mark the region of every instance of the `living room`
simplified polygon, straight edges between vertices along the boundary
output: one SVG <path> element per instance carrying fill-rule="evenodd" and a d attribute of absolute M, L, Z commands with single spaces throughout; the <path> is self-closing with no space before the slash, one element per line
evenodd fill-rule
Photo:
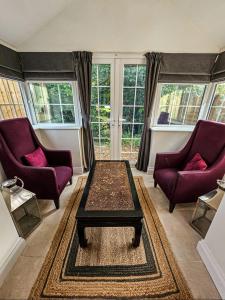
<path fill-rule="evenodd" d="M 0 299 L 192 299 L 225 299 L 225 244 L 224 237 L 225 197 L 225 61 L 224 15 L 225 2 L 221 0 L 139 0 L 1 0 L 0 38 Z"/>

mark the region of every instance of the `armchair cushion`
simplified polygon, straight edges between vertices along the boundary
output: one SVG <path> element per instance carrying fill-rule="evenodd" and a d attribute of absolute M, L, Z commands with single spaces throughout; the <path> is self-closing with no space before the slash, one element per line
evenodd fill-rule
<path fill-rule="evenodd" d="M 70 179 L 72 175 L 72 169 L 70 167 L 64 166 L 56 166 L 58 167 L 54 167 L 56 175 L 56 178 L 57 186 L 60 193 L 63 190 L 67 183 Z"/>
<path fill-rule="evenodd" d="M 42 149 L 40 147 L 31 153 L 24 155 L 24 157 L 28 165 L 36 167 L 44 167 L 48 166 L 48 163 L 45 155 Z"/>
<path fill-rule="evenodd" d="M 207 169 L 207 165 L 206 163 L 199 153 L 196 153 L 192 159 L 188 162 L 183 170 L 184 171 L 200 170 L 203 171 Z"/>

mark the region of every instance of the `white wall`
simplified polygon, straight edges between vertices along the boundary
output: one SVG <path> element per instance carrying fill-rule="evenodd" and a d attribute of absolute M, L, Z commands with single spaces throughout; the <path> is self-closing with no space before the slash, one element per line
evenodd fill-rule
<path fill-rule="evenodd" d="M 6 206 L 3 198 L 1 192 L 0 195 L 0 286 L 7 275 L 9 271 L 19 254 L 22 250 L 23 240 L 19 237 L 11 217 L 9 212 Z"/>
<path fill-rule="evenodd" d="M 27 8 L 25 8 L 24 15 L 24 20 L 19 19 L 18 11 L 10 8 L 7 4 L 12 0 L 5 0 L 6 4 L 2 10 L 8 17 L 4 17 L 4 21 L 0 27 L 0 39 L 7 31 L 9 39 L 7 40 L 14 44 L 19 51 L 64 51 L 87 50 L 95 52 L 145 52 L 149 51 L 172 52 L 194 52 L 205 53 L 218 52 L 220 48 L 224 47 L 224 33 L 223 29 L 225 25 L 224 15 L 225 5 L 225 0 L 190 0 L 186 1 L 176 0 L 73 0 L 55 16 L 54 16 L 46 22 L 41 13 L 39 13 L 41 20 L 43 19 L 42 26 L 35 27 L 35 33 L 31 33 L 30 27 L 35 26 L 36 17 L 36 3 L 38 2 L 43 9 L 48 11 L 48 5 L 45 6 L 42 1 L 35 1 L 35 9 L 30 9 L 28 21 L 26 18 Z M 24 21 L 29 22 L 31 17 L 34 13 L 34 22 L 31 21 L 28 26 Z M 21 43 L 18 43 L 17 33 L 20 38 Z M 14 28 L 11 31 L 7 28 Z"/>
<path fill-rule="evenodd" d="M 52 149 L 65 150 L 71 150 L 74 172 L 75 173 L 81 173 L 82 171 L 81 151 L 80 150 L 80 130 L 78 129 L 64 129 L 60 128 L 62 129 L 41 129 L 35 130 L 36 133 L 42 144 L 48 148 Z"/>
<path fill-rule="evenodd" d="M 154 129 L 153 127 L 152 131 L 152 135 L 150 151 L 150 157 L 148 169 L 149 173 L 151 173 L 152 172 L 154 168 L 155 160 L 156 153 L 164 152 L 168 152 L 180 150 L 187 142 L 192 132 L 188 131 L 182 131 L 178 129 L 177 131 L 176 131 L 168 129 L 161 130 L 163 129 Z"/>
<path fill-rule="evenodd" d="M 198 250 L 217 288 L 222 298 L 225 299 L 225 228 L 224 224 L 225 220 L 225 194 L 211 225 L 206 235 L 205 239 L 199 242 L 198 246 Z"/>

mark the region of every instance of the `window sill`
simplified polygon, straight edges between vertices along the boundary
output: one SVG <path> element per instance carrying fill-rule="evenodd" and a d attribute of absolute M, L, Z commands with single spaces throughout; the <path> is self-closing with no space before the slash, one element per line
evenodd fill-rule
<path fill-rule="evenodd" d="M 191 132 L 193 131 L 195 126 L 185 126 L 180 125 L 176 126 L 159 126 L 151 127 L 151 129 L 152 131 L 167 132 L 171 131 L 176 132 Z"/>
<path fill-rule="evenodd" d="M 81 129 L 81 126 L 80 125 L 68 124 L 36 124 L 38 125 L 33 125 L 33 128 L 36 130 L 40 129 L 43 130 L 47 129 L 48 130 L 75 130 L 73 129 L 77 130 Z"/>

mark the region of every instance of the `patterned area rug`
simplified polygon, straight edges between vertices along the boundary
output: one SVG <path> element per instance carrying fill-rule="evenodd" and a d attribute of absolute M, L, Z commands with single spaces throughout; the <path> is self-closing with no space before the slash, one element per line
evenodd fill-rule
<path fill-rule="evenodd" d="M 144 223 L 141 242 L 140 246 L 136 248 L 131 247 L 131 241 L 134 233 L 132 228 L 87 228 L 88 247 L 84 249 L 79 248 L 75 216 L 86 180 L 86 177 L 80 177 L 78 181 L 74 192 L 64 214 L 44 263 L 32 290 L 29 299 L 60 299 L 64 298 L 77 299 L 136 299 L 192 299 L 191 294 L 181 273 L 175 261 L 163 228 L 145 187 L 143 181 L 142 177 L 134 177 L 135 183 L 144 215 Z"/>

